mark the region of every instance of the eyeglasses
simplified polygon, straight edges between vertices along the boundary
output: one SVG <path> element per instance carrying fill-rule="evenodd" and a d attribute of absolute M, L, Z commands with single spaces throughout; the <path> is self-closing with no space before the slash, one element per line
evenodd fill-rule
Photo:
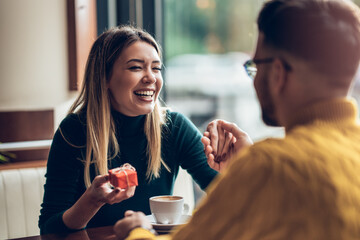
<path fill-rule="evenodd" d="M 251 79 L 254 79 L 256 75 L 257 71 L 257 64 L 262 64 L 269 63 L 275 60 L 273 59 L 275 58 L 266 58 L 264 59 L 251 59 L 245 62 L 244 65 L 243 65 L 246 71 L 246 72 Z"/>
<path fill-rule="evenodd" d="M 274 58 L 265 58 L 263 59 L 251 59 L 245 62 L 244 65 L 243 65 L 246 71 L 246 72 L 251 79 L 254 79 L 256 75 L 257 71 L 257 66 L 255 65 L 261 64 L 270 63 L 276 59 Z M 285 69 L 285 70 L 289 71 L 291 70 L 291 66 L 283 60 L 281 59 L 282 63 L 283 62 Z"/>

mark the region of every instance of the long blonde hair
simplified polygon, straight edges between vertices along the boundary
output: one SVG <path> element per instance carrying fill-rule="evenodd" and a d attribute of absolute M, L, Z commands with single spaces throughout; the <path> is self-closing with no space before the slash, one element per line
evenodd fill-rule
<path fill-rule="evenodd" d="M 96 174 L 107 174 L 108 170 L 108 161 L 115 157 L 120 151 L 118 143 L 115 134 L 115 127 L 111 112 L 110 98 L 107 85 L 111 75 L 114 63 L 120 55 L 123 49 L 137 41 L 143 41 L 153 46 L 161 58 L 161 50 L 159 46 L 152 36 L 144 31 L 130 26 L 123 26 L 110 29 L 99 36 L 92 46 L 87 62 L 81 92 L 71 107 L 68 114 L 86 112 L 86 126 L 87 130 L 86 145 L 86 156 L 84 162 L 84 181 L 87 188 L 91 185 L 90 176 L 90 165 L 94 163 Z M 166 120 L 166 114 L 165 109 L 160 106 L 159 100 L 157 100 L 153 111 L 146 116 L 145 125 L 145 134 L 148 142 L 147 153 L 149 158 L 148 167 L 146 174 L 148 180 L 159 177 L 161 165 L 163 164 L 166 169 L 170 171 L 164 162 L 161 157 L 161 140 L 162 128 Z"/>

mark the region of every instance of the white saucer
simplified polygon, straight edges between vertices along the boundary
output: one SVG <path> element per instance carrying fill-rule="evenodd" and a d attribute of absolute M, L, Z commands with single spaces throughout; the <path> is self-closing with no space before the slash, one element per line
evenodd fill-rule
<path fill-rule="evenodd" d="M 182 225 L 186 223 L 191 216 L 192 215 L 182 215 L 178 223 L 174 224 L 164 224 L 156 223 L 155 219 L 154 219 L 153 215 L 147 215 L 146 217 L 150 222 L 155 230 L 159 233 L 167 233 L 171 231 L 174 227 Z"/>

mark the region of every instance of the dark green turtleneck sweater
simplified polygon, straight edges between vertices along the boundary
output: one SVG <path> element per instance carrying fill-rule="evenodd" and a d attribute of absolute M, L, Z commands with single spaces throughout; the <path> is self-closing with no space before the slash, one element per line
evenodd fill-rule
<path fill-rule="evenodd" d="M 117 157 L 109 161 L 109 169 L 117 167 L 125 163 L 129 163 L 137 169 L 139 184 L 133 197 L 117 204 L 111 205 L 105 204 L 92 219 L 86 227 L 95 227 L 115 224 L 115 222 L 123 217 L 126 210 L 142 211 L 146 214 L 150 214 L 148 199 L 153 196 L 172 194 L 173 186 L 180 166 L 188 172 L 204 190 L 216 175 L 216 171 L 212 170 L 208 165 L 201 141 L 201 134 L 191 122 L 181 114 L 174 112 L 167 112 L 167 124 L 162 137 L 162 158 L 171 169 L 170 173 L 162 166 L 160 177 L 147 182 L 146 174 L 148 159 L 146 154 L 147 142 L 144 132 L 145 115 L 136 117 L 127 117 L 113 110 L 112 115 L 116 125 L 116 131 L 120 152 Z M 83 178 L 84 167 L 81 160 L 85 159 L 86 133 L 85 117 L 75 114 L 71 114 L 63 120 L 55 134 L 48 159 L 44 197 L 39 222 L 41 234 L 68 231 L 62 220 L 62 214 L 76 202 L 86 189 Z M 94 168 L 91 166 L 91 179 L 94 179 Z"/>

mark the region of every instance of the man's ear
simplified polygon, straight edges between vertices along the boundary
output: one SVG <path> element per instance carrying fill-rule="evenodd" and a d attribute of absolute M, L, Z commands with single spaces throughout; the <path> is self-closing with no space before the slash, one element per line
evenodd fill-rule
<path fill-rule="evenodd" d="M 270 85 L 274 93 L 279 94 L 283 91 L 287 83 L 287 72 L 283 63 L 279 58 L 275 58 L 271 65 L 270 82 L 271 80 Z"/>

